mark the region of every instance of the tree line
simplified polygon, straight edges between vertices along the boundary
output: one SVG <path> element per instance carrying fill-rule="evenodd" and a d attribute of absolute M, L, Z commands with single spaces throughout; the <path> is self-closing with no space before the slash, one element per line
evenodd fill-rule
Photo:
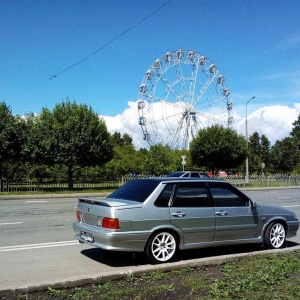
<path fill-rule="evenodd" d="M 73 188 L 73 179 L 86 177 L 93 178 L 103 177 L 110 179 L 130 173 L 159 175 L 182 169 L 182 156 L 186 157 L 185 169 L 199 170 L 217 172 L 221 169 L 237 173 L 243 174 L 245 158 L 249 156 L 249 168 L 250 174 L 271 173 L 300 173 L 300 153 L 299 149 L 300 141 L 300 115 L 294 123 L 290 136 L 281 140 L 277 140 L 273 146 L 265 135 L 261 136 L 256 132 L 250 136 L 248 144 L 244 136 L 231 129 L 216 125 L 200 130 L 198 134 L 190 144 L 190 149 L 174 150 L 165 145 L 154 145 L 147 149 L 135 149 L 132 138 L 128 134 L 116 132 L 112 135 L 108 132 L 106 124 L 92 108 L 67 99 L 58 104 L 51 110 L 43 108 L 40 114 L 29 113 L 23 116 L 13 115 L 11 109 L 4 101 L 0 102 L 0 178 L 5 178 L 9 180 L 16 178 L 67 178 L 69 190 Z"/>

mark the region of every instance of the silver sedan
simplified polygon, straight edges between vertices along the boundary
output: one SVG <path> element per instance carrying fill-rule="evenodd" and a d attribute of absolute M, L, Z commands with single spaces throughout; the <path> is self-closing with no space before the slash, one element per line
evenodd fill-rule
<path fill-rule="evenodd" d="M 138 252 L 144 252 L 151 263 L 160 263 L 172 261 L 179 250 L 217 246 L 257 243 L 269 248 L 283 248 L 286 239 L 295 236 L 299 227 L 299 220 L 294 212 L 280 207 L 261 205 L 252 200 L 231 184 L 222 180 L 185 178 L 165 178 L 136 179 L 128 182 L 103 200 L 91 198 L 79 198 L 77 214 L 77 221 L 73 223 L 75 238 L 84 243 L 107 250 Z"/>

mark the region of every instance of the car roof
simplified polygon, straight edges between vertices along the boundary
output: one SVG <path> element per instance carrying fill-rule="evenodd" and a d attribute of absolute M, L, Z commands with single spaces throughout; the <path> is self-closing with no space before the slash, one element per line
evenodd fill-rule
<path fill-rule="evenodd" d="M 181 174 L 179 175 L 190 173 L 197 173 L 205 175 L 204 174 L 206 175 L 206 173 L 202 171 L 176 171 L 171 173 L 165 176 L 167 176 L 167 177 L 171 175 L 177 175 Z"/>
<path fill-rule="evenodd" d="M 189 177 L 153 177 L 149 178 L 146 178 L 132 179 L 135 180 L 152 181 L 165 182 L 176 182 L 189 181 L 208 182 L 226 182 L 225 180 L 212 178 L 207 178 Z"/>
<path fill-rule="evenodd" d="M 188 173 L 206 173 L 203 171 L 193 171 L 188 170 L 184 171 L 175 171 L 170 174 L 177 173 L 183 173 L 181 174 Z"/>
<path fill-rule="evenodd" d="M 175 171 L 177 172 L 173 172 L 165 176 L 177 175 L 181 175 L 189 172 L 181 171 Z"/>

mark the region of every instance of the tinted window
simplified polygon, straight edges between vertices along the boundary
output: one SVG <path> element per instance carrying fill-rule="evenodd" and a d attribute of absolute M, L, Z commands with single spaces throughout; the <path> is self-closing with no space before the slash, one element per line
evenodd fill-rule
<path fill-rule="evenodd" d="M 214 203 L 216 207 L 229 207 L 248 206 L 249 200 L 237 191 L 234 191 L 229 185 L 228 187 L 224 186 L 216 186 L 214 187 L 210 187 L 210 189 L 213 199 Z"/>
<path fill-rule="evenodd" d="M 191 173 L 190 177 L 198 177 L 199 178 L 200 177 L 199 173 Z"/>
<path fill-rule="evenodd" d="M 173 207 L 207 207 L 211 206 L 210 203 L 207 193 L 206 189 L 205 184 L 199 183 L 179 183 L 176 192 L 173 203 Z"/>
<path fill-rule="evenodd" d="M 155 202 L 154 205 L 158 207 L 167 207 L 169 206 L 169 202 L 174 188 L 174 184 L 168 184 L 164 189 Z"/>
<path fill-rule="evenodd" d="M 145 180 L 141 179 L 139 180 L 133 180 L 129 181 L 107 197 L 108 198 L 120 199 L 136 201 L 141 203 L 145 201 L 158 185 L 160 182 L 156 180 Z"/>

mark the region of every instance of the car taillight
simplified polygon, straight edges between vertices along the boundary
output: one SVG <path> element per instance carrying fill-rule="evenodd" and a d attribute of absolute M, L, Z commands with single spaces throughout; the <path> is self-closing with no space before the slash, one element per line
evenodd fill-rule
<path fill-rule="evenodd" d="M 78 221 L 82 221 L 81 215 L 79 211 L 76 211 L 76 216 Z"/>
<path fill-rule="evenodd" d="M 102 221 L 102 226 L 103 228 L 112 229 L 119 229 L 120 227 L 119 219 L 115 218 L 110 218 L 104 217 Z"/>

